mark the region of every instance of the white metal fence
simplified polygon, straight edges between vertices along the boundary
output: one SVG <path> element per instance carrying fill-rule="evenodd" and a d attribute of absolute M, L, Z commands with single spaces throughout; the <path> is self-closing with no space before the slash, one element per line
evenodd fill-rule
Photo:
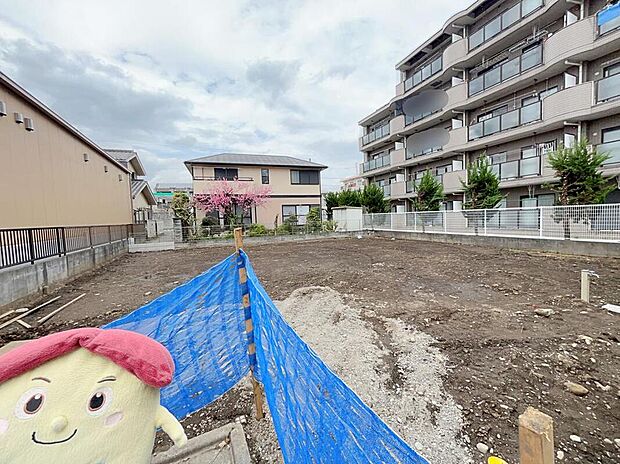
<path fill-rule="evenodd" d="M 363 215 L 363 229 L 368 230 L 379 230 L 402 231 L 421 233 L 440 233 L 466 235 L 495 236 L 560 240 L 574 240 L 604 242 L 620 242 L 620 204 L 606 204 L 604 205 L 533 207 L 478 210 L 462 210 L 426 212 L 368 214 Z"/>

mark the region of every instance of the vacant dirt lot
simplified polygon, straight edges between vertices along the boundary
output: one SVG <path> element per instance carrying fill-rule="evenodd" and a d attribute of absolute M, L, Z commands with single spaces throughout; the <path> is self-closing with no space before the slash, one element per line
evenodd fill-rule
<path fill-rule="evenodd" d="M 620 463 L 620 316 L 600 309 L 601 302 L 620 304 L 620 259 L 572 257 L 445 244 L 364 238 L 263 245 L 246 248 L 260 278 L 273 300 L 285 300 L 295 289 L 313 286 L 328 287 L 345 296 L 347 305 L 358 310 L 363 321 L 372 326 L 383 349 L 389 350 L 395 333 L 390 327 L 390 321 L 413 327 L 434 337 L 436 346 L 447 359 L 444 387 L 462 409 L 464 428 L 460 439 L 469 446 L 476 463 L 484 460 L 475 445 L 483 443 L 513 463 L 517 462 L 518 416 L 528 406 L 534 406 L 554 417 L 556 450 L 564 451 L 564 461 L 588 463 Z M 88 295 L 50 320 L 44 327 L 28 332 L 16 326 L 0 331 L 0 345 L 16 338 L 30 337 L 75 326 L 100 325 L 142 305 L 202 271 L 232 252 L 232 246 L 127 256 L 69 284 L 51 296 L 62 295 L 58 303 L 40 311 L 42 315 L 83 292 Z M 186 421 L 191 434 L 243 415 L 250 415 L 251 402 L 249 392 L 242 388 Z M 409 362 L 402 366 L 397 350 L 382 359 L 391 374 L 387 387 L 397 392 L 401 387 L 403 370 L 414 369 Z M 579 302 L 579 270 L 592 268 L 601 276 L 592 285 L 593 305 Z M 270 462 L 258 438 L 262 426 L 251 421 L 246 427 L 256 461 Z M 577 396 L 565 390 L 567 380 L 581 384 L 589 390 L 586 396 Z M 553 309 L 549 317 L 536 314 L 536 309 Z"/>

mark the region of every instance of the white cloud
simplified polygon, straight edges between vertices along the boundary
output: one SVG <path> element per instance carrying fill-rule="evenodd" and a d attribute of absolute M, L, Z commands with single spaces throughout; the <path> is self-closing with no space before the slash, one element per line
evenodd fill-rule
<path fill-rule="evenodd" d="M 188 1 L 184 2 L 122 1 L 32 0 L 26 3 L 0 0 L 0 67 L 104 147 L 129 147 L 140 151 L 150 178 L 155 181 L 187 181 L 189 176 L 181 161 L 222 151 L 236 151 L 282 153 L 313 159 L 331 167 L 325 173 L 325 185 L 337 185 L 338 179 L 352 174 L 359 159 L 357 121 L 393 97 L 396 75 L 394 64 L 441 26 L 450 14 L 465 7 L 469 1 L 439 0 L 432 2 L 397 0 L 379 2 L 368 0 L 254 0 L 222 2 Z"/>

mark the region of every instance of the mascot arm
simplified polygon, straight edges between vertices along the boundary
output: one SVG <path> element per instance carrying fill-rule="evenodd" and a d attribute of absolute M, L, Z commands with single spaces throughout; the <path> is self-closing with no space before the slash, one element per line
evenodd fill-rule
<path fill-rule="evenodd" d="M 156 419 L 157 421 L 156 427 L 161 428 L 173 441 L 176 446 L 181 447 L 187 443 L 188 439 L 181 424 L 179 422 L 165 407 L 159 406 Z"/>

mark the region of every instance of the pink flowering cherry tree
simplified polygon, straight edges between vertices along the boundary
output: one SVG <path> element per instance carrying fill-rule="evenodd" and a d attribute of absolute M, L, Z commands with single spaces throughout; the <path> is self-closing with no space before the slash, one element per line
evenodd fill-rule
<path fill-rule="evenodd" d="M 237 180 L 231 181 L 221 180 L 213 183 L 209 191 L 205 193 L 199 193 L 194 195 L 194 202 L 197 208 L 207 213 L 218 211 L 224 218 L 226 225 L 232 225 L 242 223 L 243 217 L 243 213 L 240 218 L 237 211 L 241 210 L 244 213 L 250 211 L 252 207 L 264 205 L 271 193 L 271 188 L 267 186 L 257 186 L 249 182 L 241 182 Z"/>

